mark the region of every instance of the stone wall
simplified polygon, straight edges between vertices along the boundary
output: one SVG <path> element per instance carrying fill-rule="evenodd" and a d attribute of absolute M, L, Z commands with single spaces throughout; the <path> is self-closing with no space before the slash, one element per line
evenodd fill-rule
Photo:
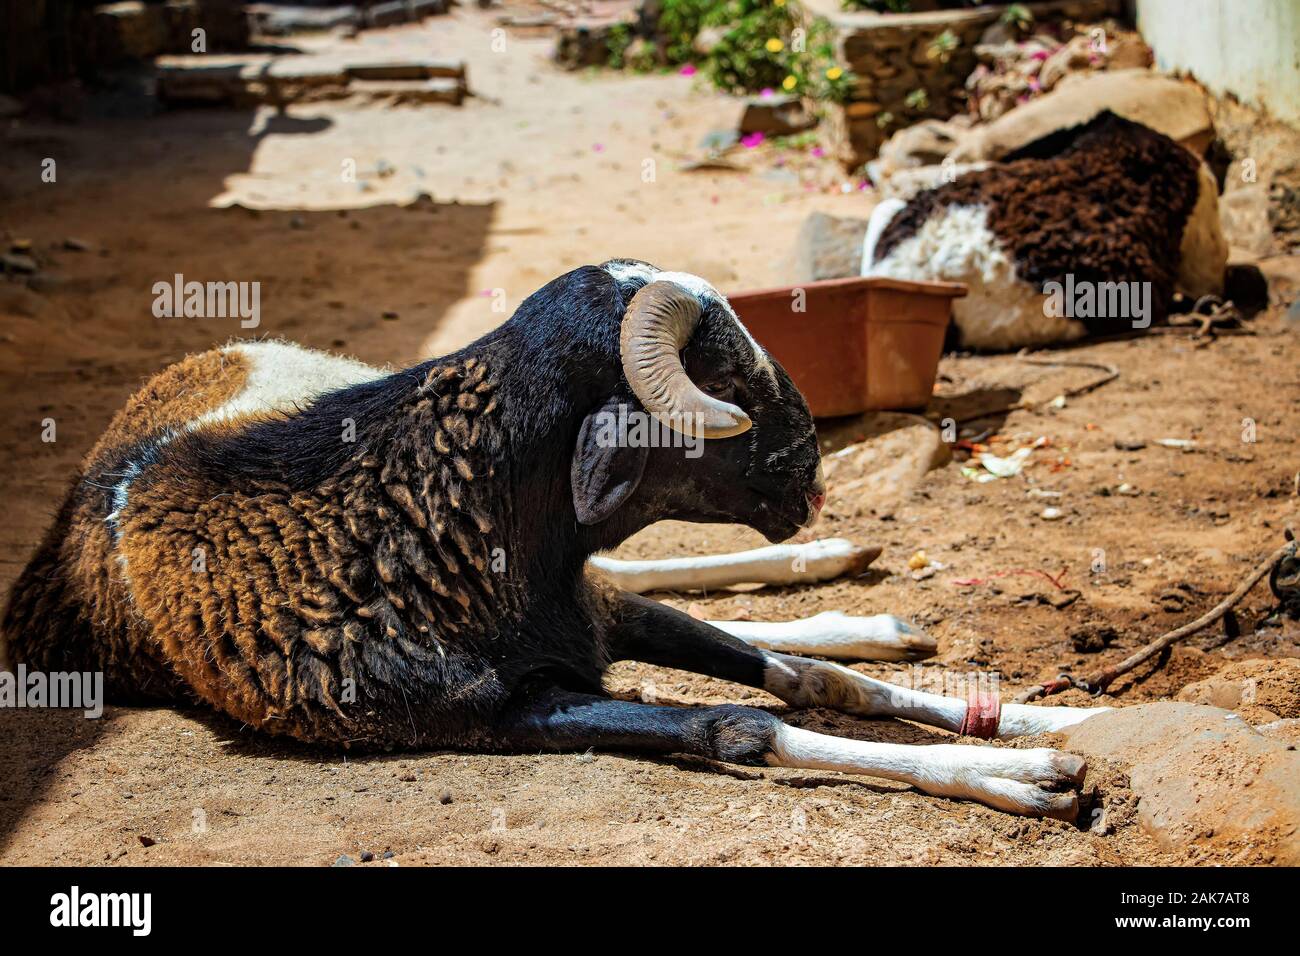
<path fill-rule="evenodd" d="M 0 92 L 18 92 L 35 86 L 89 76 L 97 70 L 164 53 L 190 52 L 194 28 L 202 28 L 206 35 L 206 47 L 209 52 L 243 49 L 247 44 L 248 30 L 242 0 L 126 0 L 114 3 L 98 3 L 87 0 L 0 0 Z"/>
<path fill-rule="evenodd" d="M 893 133 L 924 118 L 947 118 L 965 110 L 965 81 L 977 64 L 975 48 L 985 30 L 1001 18 L 1007 5 L 988 5 L 964 9 L 902 14 L 842 11 L 840 0 L 805 0 L 806 13 L 830 20 L 836 35 L 836 56 L 842 67 L 853 72 L 857 81 L 847 102 L 830 106 L 827 124 L 834 150 L 842 161 L 855 168 L 875 156 L 881 144 Z M 1025 4 L 1039 24 L 1064 21 L 1089 22 L 1120 13 L 1120 0 L 1058 0 Z M 958 40 L 943 59 L 930 55 L 946 30 Z"/>

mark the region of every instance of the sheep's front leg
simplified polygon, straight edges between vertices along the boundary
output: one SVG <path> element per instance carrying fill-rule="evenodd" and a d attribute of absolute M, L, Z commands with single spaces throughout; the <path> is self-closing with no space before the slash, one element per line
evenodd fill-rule
<path fill-rule="evenodd" d="M 898 717 L 957 732 L 967 723 L 968 701 L 892 685 L 836 664 L 761 649 L 679 611 L 639 595 L 621 594 L 618 620 L 610 637 L 611 649 L 617 659 L 628 659 L 696 672 L 763 689 L 795 707 L 825 707 L 864 717 Z M 1059 730 L 1102 712 L 1108 708 L 1067 708 L 1007 704 L 1001 707 L 997 725 L 982 727 L 985 736 L 1010 737 Z"/>
<path fill-rule="evenodd" d="M 857 741 L 833 737 L 789 726 L 764 710 L 732 705 L 698 708 L 652 706 L 548 688 L 518 702 L 503 715 L 495 730 L 498 743 L 507 749 L 573 751 L 595 748 L 662 753 L 685 753 L 736 764 L 839 771 L 902 781 L 932 795 L 974 800 L 1010 813 L 1074 820 L 1078 812 L 1077 795 L 1060 789 L 1080 784 L 1087 769 L 1080 758 L 1049 749 L 1020 750 L 952 745 L 915 746 Z"/>
<path fill-rule="evenodd" d="M 663 590 L 705 590 L 750 583 L 781 585 L 813 583 L 832 579 L 847 574 L 860 574 L 881 552 L 881 548 L 856 545 L 846 539 L 830 538 L 802 544 L 781 544 L 740 552 L 695 557 L 649 560 L 624 560 L 601 556 L 593 556 L 589 561 L 621 590 L 640 593 Z"/>
<path fill-rule="evenodd" d="M 810 617 L 784 622 L 713 621 L 707 623 L 758 648 L 796 655 L 810 655 L 849 660 L 880 661 L 899 661 L 920 660 L 933 656 L 937 650 L 937 641 L 894 615 L 850 616 L 838 611 L 828 611 Z"/>
<path fill-rule="evenodd" d="M 911 720 L 955 732 L 969 731 L 968 710 L 972 705 L 968 700 L 911 689 L 875 679 L 837 664 L 767 651 L 764 688 L 796 707 L 826 707 L 861 716 L 888 716 Z M 1089 708 L 1055 707 L 1009 704 L 990 704 L 987 722 L 979 736 L 1007 738 L 1061 730 L 1110 709 L 1105 707 Z"/>

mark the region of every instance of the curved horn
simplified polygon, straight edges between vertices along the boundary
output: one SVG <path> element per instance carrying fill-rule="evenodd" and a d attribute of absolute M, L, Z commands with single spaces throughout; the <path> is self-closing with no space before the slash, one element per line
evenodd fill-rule
<path fill-rule="evenodd" d="M 671 281 L 654 281 L 641 288 L 628 304 L 621 326 L 620 347 L 622 365 L 632 391 L 654 418 L 674 430 L 708 439 L 729 437 L 742 433 L 751 427 L 751 419 L 737 406 L 708 396 L 691 381 L 683 367 L 679 353 L 691 338 L 699 321 L 702 308 L 698 299 Z"/>

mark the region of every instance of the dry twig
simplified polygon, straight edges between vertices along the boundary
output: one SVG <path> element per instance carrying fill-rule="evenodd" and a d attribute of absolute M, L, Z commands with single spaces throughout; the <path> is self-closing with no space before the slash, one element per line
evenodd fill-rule
<path fill-rule="evenodd" d="M 1025 703 L 1075 687 L 1097 694 L 1103 693 L 1114 680 L 1182 639 L 1207 627 L 1224 616 L 1263 578 L 1284 558 L 1295 555 L 1297 545 L 1288 532 L 1288 542 L 1255 567 L 1247 578 L 1231 594 L 1202 616 L 1153 640 L 1138 651 L 1117 664 L 1103 669 L 1085 680 L 1062 674 L 1055 680 L 1028 688 L 1013 698 L 1014 703 Z"/>

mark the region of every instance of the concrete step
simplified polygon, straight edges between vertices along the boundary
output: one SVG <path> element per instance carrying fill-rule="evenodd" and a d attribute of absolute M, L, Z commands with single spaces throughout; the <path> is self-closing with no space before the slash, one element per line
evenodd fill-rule
<path fill-rule="evenodd" d="M 466 74 L 464 63 L 460 61 L 444 61 L 428 59 L 398 61 L 348 62 L 344 68 L 349 78 L 357 80 L 413 80 L 437 77 L 453 78 L 464 81 Z"/>
<path fill-rule="evenodd" d="M 447 103 L 460 106 L 465 92 L 463 84 L 455 79 L 444 77 L 434 77 L 414 80 L 354 80 L 348 86 L 348 93 L 376 102 L 382 101 L 390 105 L 432 103 Z"/>
<path fill-rule="evenodd" d="M 156 59 L 159 98 L 170 103 L 225 104 L 243 107 L 252 104 L 347 98 L 354 95 L 397 103 L 440 102 L 460 103 L 466 93 L 466 72 L 463 62 L 426 59 L 391 61 L 350 61 L 345 58 L 322 55 L 294 55 L 274 57 L 266 54 L 233 55 L 171 56 Z"/>

